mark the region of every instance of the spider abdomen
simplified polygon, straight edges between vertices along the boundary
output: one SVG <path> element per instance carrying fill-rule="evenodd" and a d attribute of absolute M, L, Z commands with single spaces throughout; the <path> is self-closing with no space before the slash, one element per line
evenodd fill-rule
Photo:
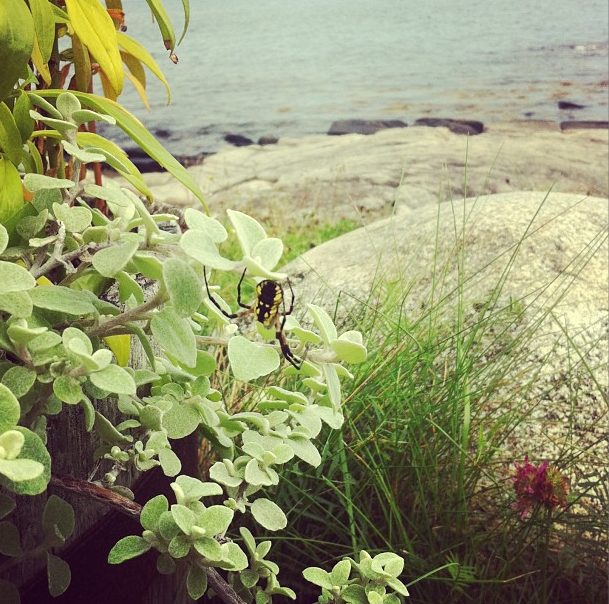
<path fill-rule="evenodd" d="M 283 290 L 280 284 L 271 280 L 262 280 L 256 287 L 256 300 L 254 308 L 254 313 L 258 321 L 268 328 L 273 327 L 280 306 L 283 300 Z"/>

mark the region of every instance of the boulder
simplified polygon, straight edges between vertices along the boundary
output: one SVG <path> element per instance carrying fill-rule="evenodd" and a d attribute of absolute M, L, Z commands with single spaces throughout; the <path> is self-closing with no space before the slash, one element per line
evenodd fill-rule
<path fill-rule="evenodd" d="M 432 313 L 452 329 L 459 309 L 464 313 L 462 329 L 479 322 L 483 312 L 496 313 L 495 325 L 505 322 L 511 327 L 479 345 L 491 355 L 504 354 L 509 340 L 518 342 L 518 362 L 503 379 L 505 400 L 516 400 L 527 416 L 508 441 L 510 455 L 530 452 L 537 458 L 556 459 L 564 445 L 567 426 L 575 432 L 571 437 L 582 450 L 582 471 L 605 458 L 607 409 L 604 393 L 607 389 L 608 255 L 607 242 L 608 200 L 569 193 L 517 192 L 441 203 L 382 220 L 312 249 L 286 267 L 299 304 L 313 302 L 323 305 L 332 313 L 347 314 L 347 308 L 373 308 L 392 291 L 396 306 L 380 309 L 388 325 L 392 311 L 413 321 Z M 535 337 L 518 337 L 534 329 Z"/>
<path fill-rule="evenodd" d="M 351 119 L 347 120 L 333 121 L 327 135 L 336 135 L 357 134 L 370 135 L 382 130 L 390 128 L 402 128 L 407 127 L 407 124 L 400 120 L 372 120 Z"/>
<path fill-rule="evenodd" d="M 558 100 L 558 109 L 561 110 L 575 110 L 584 109 L 585 105 L 578 104 L 573 102 L 560 100 L 559 102 Z"/>
<path fill-rule="evenodd" d="M 445 127 L 455 134 L 463 134 L 476 135 L 482 133 L 484 129 L 484 125 L 482 122 L 471 120 L 464 120 L 445 118 L 421 118 L 416 120 L 415 126 L 442 127 Z"/>
<path fill-rule="evenodd" d="M 257 144 L 262 146 L 266 145 L 270 145 L 277 144 L 279 140 L 278 138 L 270 136 L 263 136 L 258 139 L 258 143 Z"/>
<path fill-rule="evenodd" d="M 584 129 L 609 129 L 609 121 L 564 121 L 560 123 L 560 127 L 561 131 L 567 130 Z"/>
<path fill-rule="evenodd" d="M 234 146 L 239 147 L 249 146 L 254 144 L 254 141 L 251 139 L 242 135 L 236 134 L 230 134 L 230 133 L 223 136 L 224 140 Z"/>

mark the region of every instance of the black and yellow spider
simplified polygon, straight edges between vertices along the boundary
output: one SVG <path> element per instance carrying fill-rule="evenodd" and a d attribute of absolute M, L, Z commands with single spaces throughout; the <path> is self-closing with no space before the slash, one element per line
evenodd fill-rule
<path fill-rule="evenodd" d="M 237 303 L 243 310 L 236 313 L 227 313 L 212 296 L 209 287 L 205 269 L 204 276 L 208 298 L 224 316 L 231 319 L 243 317 L 254 313 L 255 319 L 268 329 L 275 328 L 275 336 L 279 343 L 282 352 L 286 360 L 298 370 L 301 368 L 303 361 L 294 355 L 290 348 L 283 330 L 288 316 L 293 312 L 294 304 L 294 294 L 289 278 L 287 282 L 291 295 L 291 303 L 287 311 L 284 290 L 279 282 L 266 279 L 257 284 L 255 290 L 255 299 L 252 305 L 245 305 L 241 299 L 241 288 L 247 269 L 245 269 L 238 284 L 237 291 Z"/>

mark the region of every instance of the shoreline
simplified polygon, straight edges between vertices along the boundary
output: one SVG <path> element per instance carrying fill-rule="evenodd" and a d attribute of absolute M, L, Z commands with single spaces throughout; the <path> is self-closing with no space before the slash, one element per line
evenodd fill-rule
<path fill-rule="evenodd" d="M 446 127 L 412 126 L 380 130 L 371 135 L 349 134 L 342 136 L 319 135 L 280 139 L 276 145 L 234 147 L 210 156 L 186 169 L 202 190 L 212 215 L 221 216 L 227 208 L 242 211 L 265 223 L 314 221 L 320 224 L 334 224 L 345 218 L 364 225 L 399 212 L 409 212 L 430 204 L 480 195 L 521 191 L 551 191 L 609 198 L 608 152 L 609 129 L 560 129 L 559 123 L 527 121 L 487 124 L 480 135 L 455 134 Z M 179 207 L 202 207 L 194 195 L 167 172 L 143 174 L 156 202 Z"/>
<path fill-rule="evenodd" d="M 241 134 L 227 134 L 224 138 L 226 145 L 215 151 L 206 151 L 193 155 L 173 155 L 176 159 L 186 167 L 201 165 L 208 158 L 242 147 L 269 147 L 286 140 L 305 139 L 312 136 L 321 137 L 343 136 L 349 134 L 371 135 L 382 130 L 401 128 L 426 127 L 432 128 L 447 127 L 454 133 L 475 136 L 481 135 L 496 124 L 515 124 L 559 131 L 563 132 L 567 131 L 588 129 L 597 130 L 605 130 L 609 128 L 609 122 L 602 120 L 583 120 L 569 119 L 561 121 L 528 119 L 503 121 L 490 121 L 486 123 L 475 119 L 468 119 L 437 117 L 424 117 L 409 123 L 398 120 L 378 119 L 380 120 L 352 119 L 338 120 L 332 123 L 325 134 L 308 134 L 282 137 L 264 136 L 255 141 Z M 142 173 L 166 172 L 161 166 L 141 149 L 126 147 L 126 151 L 130 159 Z"/>

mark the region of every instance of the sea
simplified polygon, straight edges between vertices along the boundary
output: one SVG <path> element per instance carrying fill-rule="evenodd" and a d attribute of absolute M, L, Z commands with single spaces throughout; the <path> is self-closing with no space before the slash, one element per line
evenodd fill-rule
<path fill-rule="evenodd" d="M 164 86 L 148 71 L 147 90 L 151 108 L 148 112 L 128 81 L 119 100 L 161 140 L 168 150 L 182 157 L 197 157 L 229 146 L 224 137 L 232 133 L 256 141 L 261 137 L 289 137 L 327 133 L 332 121 L 349 119 L 402 120 L 409 124 L 422 117 L 444 117 L 488 122 L 512 120 L 608 120 L 608 0 L 416 0 L 190 0 L 190 27 L 176 51 L 180 62 L 172 64 L 145 0 L 123 0 L 128 34 L 149 48 L 170 83 L 172 94 L 169 106 Z M 163 0 L 179 37 L 185 16 L 181 0 Z M 115 128 L 104 133 L 129 148 L 129 140 Z M 573 103 L 581 108 L 559 109 L 558 101 Z"/>

